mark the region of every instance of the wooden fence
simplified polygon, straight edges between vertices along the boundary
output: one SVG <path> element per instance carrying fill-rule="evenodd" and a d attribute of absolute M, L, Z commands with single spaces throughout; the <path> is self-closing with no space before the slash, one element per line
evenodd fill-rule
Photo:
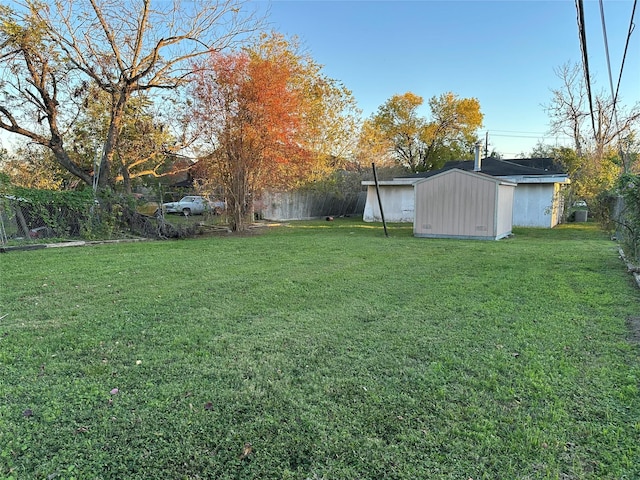
<path fill-rule="evenodd" d="M 319 218 L 329 216 L 337 217 L 342 216 L 362 216 L 366 200 L 366 192 L 362 191 L 343 195 L 328 193 L 300 191 L 292 192 L 268 192 L 263 194 L 261 199 L 255 206 L 256 217 L 260 218 L 279 221 L 290 220 L 301 220 Z"/>

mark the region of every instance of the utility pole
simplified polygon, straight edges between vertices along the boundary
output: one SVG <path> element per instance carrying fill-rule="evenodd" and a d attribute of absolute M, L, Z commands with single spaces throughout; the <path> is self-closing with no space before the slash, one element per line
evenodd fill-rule
<path fill-rule="evenodd" d="M 488 149 L 489 141 L 488 143 L 489 134 L 487 130 L 485 140 L 485 153 L 484 157 L 487 158 L 488 158 L 489 154 Z"/>
<path fill-rule="evenodd" d="M 375 167 L 375 163 L 372 163 L 372 168 L 374 179 L 378 201 L 381 217 L 384 229 L 385 236 L 387 237 L 389 236 L 385 219 L 383 211 L 383 207 L 381 198 L 379 190 L 379 184 L 377 176 L 376 168 Z"/>

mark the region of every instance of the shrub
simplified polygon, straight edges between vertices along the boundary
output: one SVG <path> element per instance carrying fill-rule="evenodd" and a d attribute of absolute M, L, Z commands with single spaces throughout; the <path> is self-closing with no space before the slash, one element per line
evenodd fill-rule
<path fill-rule="evenodd" d="M 640 176 L 635 174 L 626 173 L 621 176 L 617 185 L 617 191 L 622 199 L 622 206 L 616 216 L 615 220 L 618 225 L 619 239 L 626 252 L 637 262 L 640 258 Z"/>
<path fill-rule="evenodd" d="M 45 226 L 57 237 L 79 237 L 86 228 L 86 224 L 91 221 L 91 210 L 95 204 L 91 191 L 57 191 L 33 189 L 18 187 L 9 188 L 7 193 L 16 199 L 20 206 L 25 217 L 30 225 Z"/>

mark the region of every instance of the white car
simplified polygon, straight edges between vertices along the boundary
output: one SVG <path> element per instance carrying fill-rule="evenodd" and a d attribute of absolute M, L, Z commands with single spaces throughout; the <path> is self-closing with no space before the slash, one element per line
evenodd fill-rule
<path fill-rule="evenodd" d="M 210 206 L 206 199 L 201 196 L 186 196 L 177 202 L 163 203 L 163 209 L 165 213 L 179 213 L 184 215 L 201 214 L 209 210 Z"/>

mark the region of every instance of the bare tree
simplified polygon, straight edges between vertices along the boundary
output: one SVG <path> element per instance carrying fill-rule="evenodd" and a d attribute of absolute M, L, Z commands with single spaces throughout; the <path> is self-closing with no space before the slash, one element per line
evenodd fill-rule
<path fill-rule="evenodd" d="M 621 141 L 632 133 L 637 127 L 640 120 L 640 105 L 633 106 L 630 111 L 625 112 L 621 106 L 615 105 L 611 98 L 602 93 L 597 94 L 593 99 L 593 111 L 590 110 L 585 81 L 582 70 L 579 64 L 565 64 L 555 69 L 555 73 L 562 83 L 561 87 L 552 90 L 552 100 L 545 108 L 550 117 L 551 132 L 555 134 L 562 134 L 571 137 L 577 154 L 581 157 L 589 153 L 601 160 L 607 149 L 616 148 L 616 142 Z M 618 115 L 613 115 L 615 107 Z"/>
<path fill-rule="evenodd" d="M 248 0 L 192 0 L 188 2 L 140 0 L 123 2 L 119 0 L 58 0 L 47 3 L 28 0 L 14 7 L 0 6 L 0 13 L 6 20 L 0 28 L 0 128 L 23 136 L 52 150 L 59 164 L 86 183 L 96 182 L 101 189 L 113 183 L 112 161 L 117 148 L 126 106 L 136 92 L 175 90 L 188 80 L 195 58 L 211 51 L 222 51 L 246 40 L 261 27 L 261 19 L 253 12 L 247 10 Z M 98 146 L 100 158 L 98 171 L 94 172 L 77 162 L 64 143 L 65 135 L 82 108 L 82 98 L 91 84 L 109 95 L 109 126 L 105 142 Z"/>

